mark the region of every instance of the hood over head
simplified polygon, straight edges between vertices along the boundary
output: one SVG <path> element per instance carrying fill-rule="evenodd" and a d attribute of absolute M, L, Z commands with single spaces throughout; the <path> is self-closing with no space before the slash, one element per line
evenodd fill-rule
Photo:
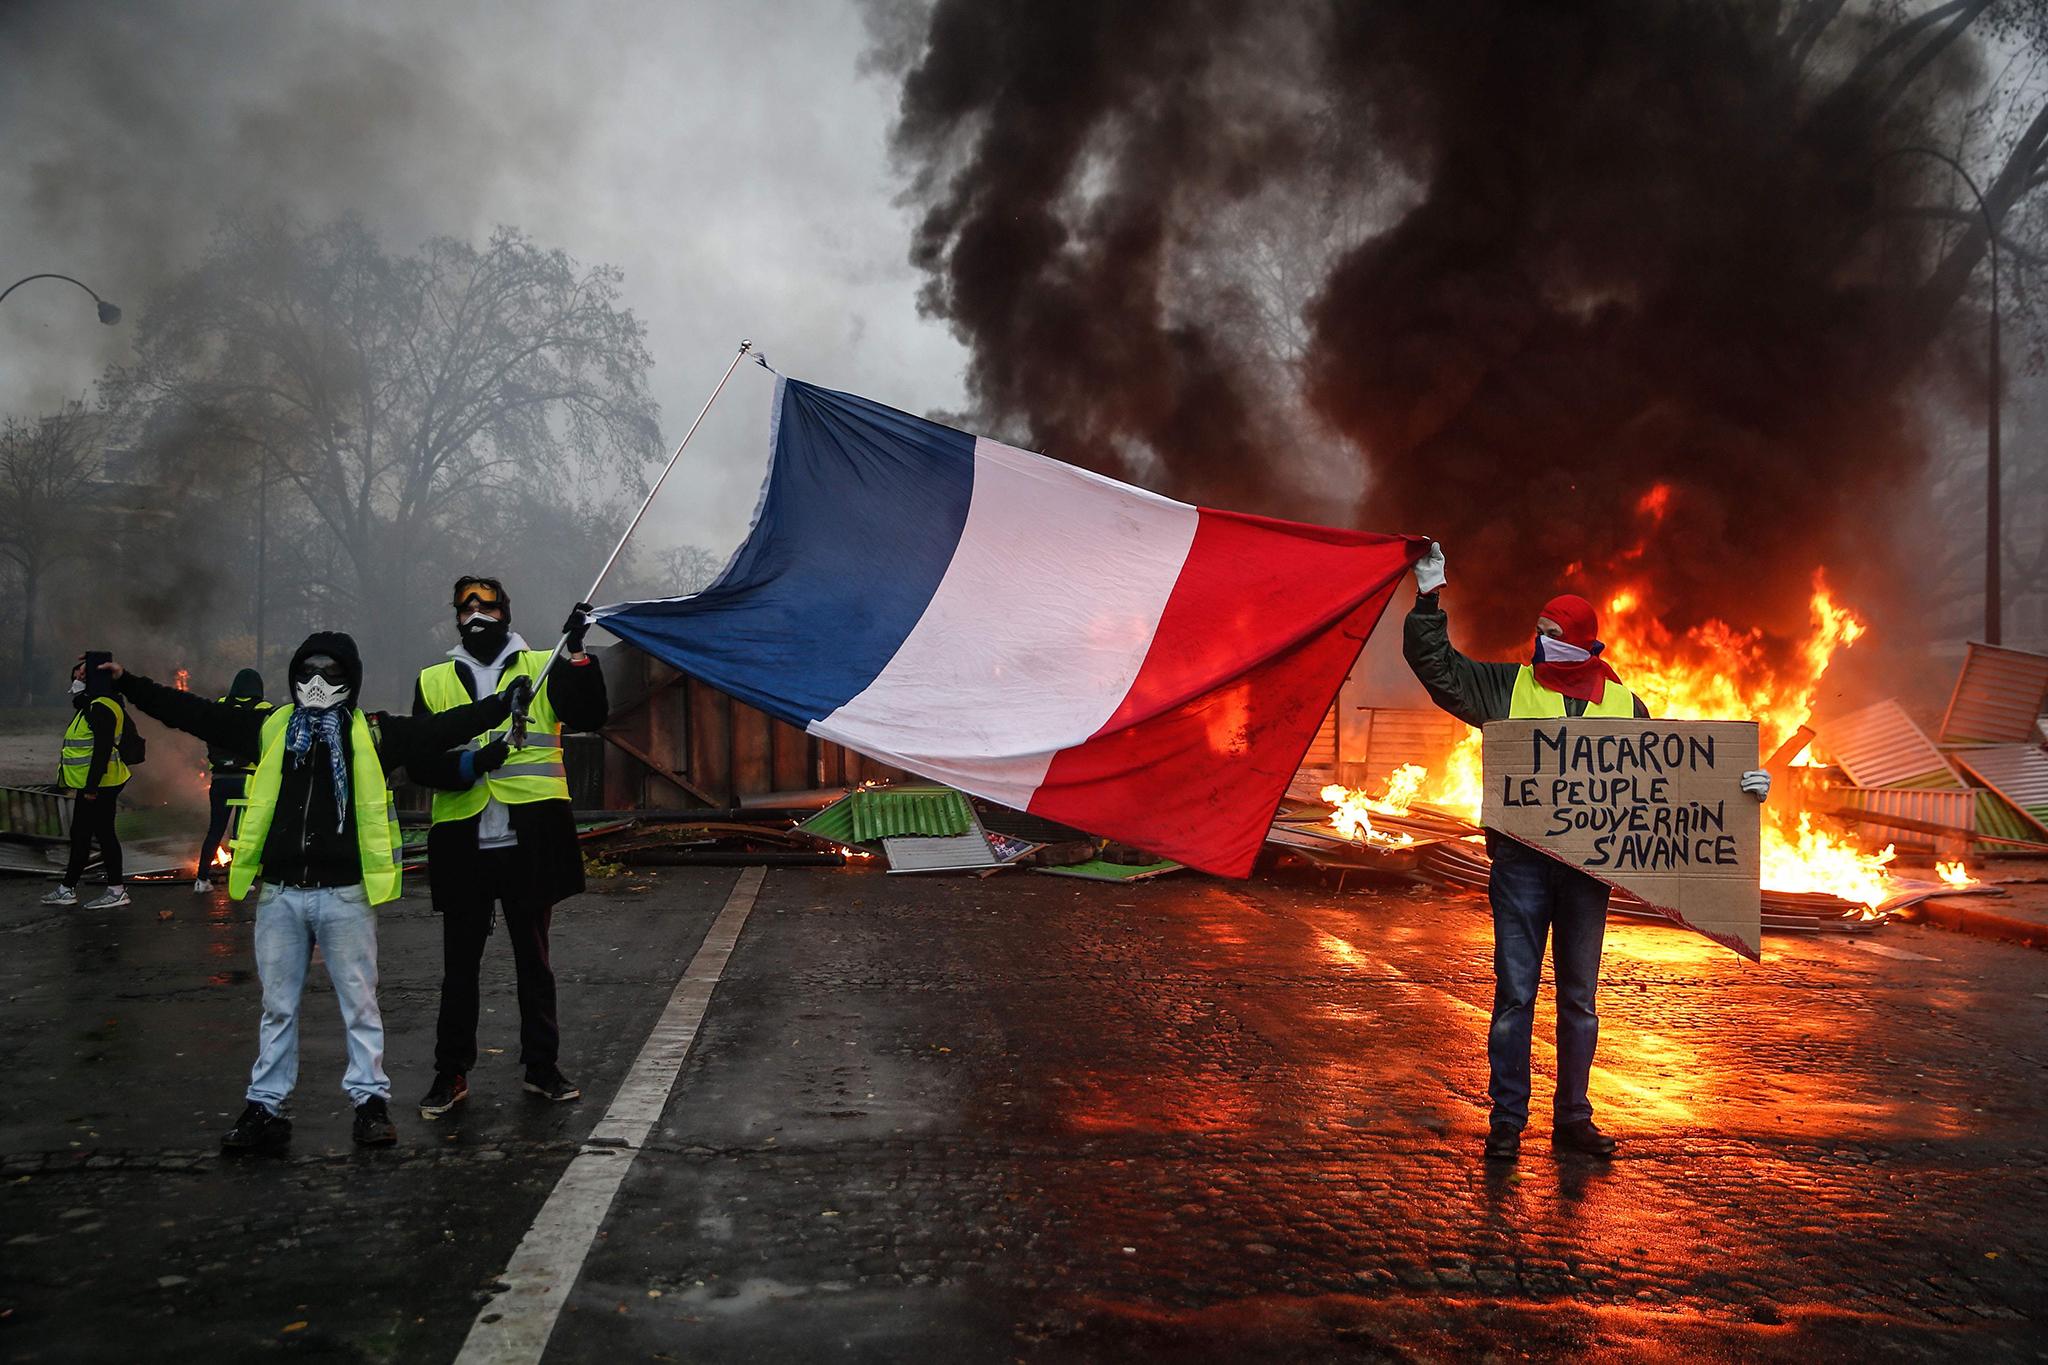
<path fill-rule="evenodd" d="M 255 668 L 243 668 L 236 674 L 227 694 L 230 698 L 261 699 L 265 694 L 264 683 L 260 673 Z"/>
<path fill-rule="evenodd" d="M 351 636 L 342 632 L 316 631 L 309 634 L 293 654 L 287 673 L 288 694 L 301 662 L 310 655 L 325 654 L 332 656 L 347 672 L 350 691 L 348 705 L 359 704 L 362 693 L 362 665 L 357 645 Z"/>

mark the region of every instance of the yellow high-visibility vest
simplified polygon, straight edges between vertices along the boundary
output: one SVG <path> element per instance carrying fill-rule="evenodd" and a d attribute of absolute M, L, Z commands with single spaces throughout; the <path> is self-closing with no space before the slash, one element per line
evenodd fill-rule
<path fill-rule="evenodd" d="M 60 760 L 61 784 L 70 789 L 82 789 L 86 786 L 92 759 L 94 743 L 88 720 L 90 705 L 105 705 L 114 715 L 114 730 L 106 767 L 101 780 L 103 786 L 119 785 L 130 779 L 131 771 L 120 757 L 119 744 L 126 722 L 125 711 L 113 698 L 102 696 L 93 699 L 88 707 L 79 709 L 66 727 Z"/>
<path fill-rule="evenodd" d="M 509 753 L 506 763 L 462 791 L 435 791 L 432 801 L 432 823 L 473 818 L 482 812 L 491 797 L 507 805 L 570 799 L 562 753 L 559 722 L 539 673 L 549 660 L 549 651 L 522 651 L 501 672 L 496 689 L 502 693 L 515 677 L 526 677 L 534 683 L 524 744 Z M 419 681 L 420 692 L 427 707 L 438 714 L 472 702 L 458 675 L 456 661 L 450 660 L 422 671 Z M 510 733 L 510 718 L 463 746 L 471 752 Z"/>
<path fill-rule="evenodd" d="M 1565 696 L 1542 685 L 1535 678 L 1533 667 L 1525 664 L 1519 669 L 1511 699 L 1510 718 L 1561 718 L 1566 716 Z M 1616 681 L 1608 679 L 1601 699 L 1589 704 L 1583 715 L 1588 718 L 1634 718 L 1636 699 L 1631 691 Z"/>
<path fill-rule="evenodd" d="M 369 904 L 376 905 L 396 899 L 401 891 L 401 839 L 395 809 L 367 717 L 359 710 L 352 710 L 349 735 L 351 765 L 350 796 L 356 819 L 356 835 L 363 882 Z M 229 869 L 229 895 L 237 901 L 245 897 L 261 871 L 261 857 L 279 797 L 288 724 L 297 707 L 288 705 L 275 708 L 263 722 L 259 760 L 249 782 Z M 325 769 L 310 776 L 313 781 L 329 781 Z"/>

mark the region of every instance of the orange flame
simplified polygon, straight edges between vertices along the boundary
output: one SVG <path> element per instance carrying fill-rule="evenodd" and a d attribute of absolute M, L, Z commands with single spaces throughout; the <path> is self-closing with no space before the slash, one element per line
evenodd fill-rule
<path fill-rule="evenodd" d="M 1645 589 L 1626 585 L 1608 597 L 1604 635 L 1610 643 L 1605 653 L 1654 716 L 1675 719 L 1755 719 L 1763 755 L 1769 755 L 1807 720 L 1819 682 L 1835 655 L 1865 634 L 1867 627 L 1847 608 L 1837 603 L 1822 574 L 1817 573 L 1809 602 L 1811 631 L 1787 665 L 1775 666 L 1761 629 L 1739 630 L 1715 619 L 1676 636 L 1644 607 Z M 1779 892 L 1823 892 L 1873 908 L 1893 893 L 1887 866 L 1897 856 L 1890 846 L 1871 853 L 1851 838 L 1814 825 L 1811 817 L 1783 798 L 1765 804 L 1762 828 L 1761 869 L 1763 887 Z M 1480 732 L 1471 730 L 1426 779 L 1394 785 L 1406 768 L 1391 774 L 1384 805 L 1363 801 L 1363 807 L 1400 815 L 1417 802 L 1477 821 L 1481 806 Z M 1638 506 L 1646 516 L 1661 516 L 1669 489 L 1659 484 Z"/>
<path fill-rule="evenodd" d="M 173 685 L 175 689 L 182 692 L 189 691 L 189 669 L 180 667 L 174 671 Z"/>
<path fill-rule="evenodd" d="M 1968 873 L 1962 860 L 1936 862 L 1935 869 L 1940 880 L 1950 888 L 1961 889 L 1979 884 L 1977 879 Z"/>
<path fill-rule="evenodd" d="M 1405 775 L 1412 774 L 1414 779 L 1405 789 L 1410 797 L 1426 772 L 1418 765 L 1405 765 L 1391 776 L 1387 796 L 1376 800 L 1361 792 L 1351 791 L 1337 784 L 1324 787 L 1320 795 L 1335 807 L 1329 823 L 1352 842 L 1366 842 L 1388 847 L 1399 847 L 1414 844 L 1413 836 L 1405 833 L 1391 834 L 1374 828 L 1370 819 L 1370 811 L 1394 814 L 1402 813 L 1406 807 L 1391 804 L 1396 788 L 1402 784 Z"/>

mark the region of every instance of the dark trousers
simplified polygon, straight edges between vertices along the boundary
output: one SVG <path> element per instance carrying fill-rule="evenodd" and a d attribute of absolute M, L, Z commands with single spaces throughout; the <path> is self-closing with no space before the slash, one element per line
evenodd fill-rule
<path fill-rule="evenodd" d="M 111 887 L 122 885 L 122 851 L 115 833 L 115 812 L 122 785 L 99 787 L 93 800 L 84 799 L 82 793 L 75 800 L 70 836 L 69 860 L 62 884 L 76 888 L 84 875 L 93 843 L 97 842 L 101 852 L 106 883 Z"/>
<path fill-rule="evenodd" d="M 200 851 L 197 874 L 201 878 L 211 877 L 217 850 L 228 828 L 231 814 L 230 801 L 243 799 L 246 786 L 246 773 L 214 773 L 211 778 L 209 823 Z"/>
<path fill-rule="evenodd" d="M 1555 978 L 1557 1072 L 1553 1111 L 1556 1124 L 1591 1118 L 1588 1082 L 1599 1031 L 1595 1000 L 1610 888 L 1591 876 L 1502 836 L 1489 837 L 1492 865 L 1489 889 L 1494 925 L 1494 961 L 1496 985 L 1489 1038 L 1491 1122 L 1521 1128 L 1527 1123 L 1531 1090 L 1531 1037 L 1546 936 L 1550 939 Z"/>
<path fill-rule="evenodd" d="M 443 910 L 444 973 L 437 1027 L 436 1070 L 468 1074 L 478 1056 L 479 974 L 483 950 L 492 929 L 492 904 L 500 905 L 514 957 L 520 1015 L 521 1062 L 529 1072 L 554 1067 L 560 1053 L 555 980 L 548 955 L 552 906 L 531 896 L 518 854 L 512 850 L 479 850 L 476 876 L 452 893 L 436 887 Z"/>

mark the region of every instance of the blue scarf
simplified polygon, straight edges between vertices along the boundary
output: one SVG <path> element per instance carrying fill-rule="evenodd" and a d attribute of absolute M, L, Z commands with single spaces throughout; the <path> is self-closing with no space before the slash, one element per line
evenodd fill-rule
<path fill-rule="evenodd" d="M 316 739 L 326 744 L 329 752 L 331 777 L 337 814 L 337 833 L 344 829 L 349 805 L 349 783 L 342 727 L 344 707 L 336 707 L 314 710 L 301 707 L 295 709 L 289 721 L 285 741 L 294 767 L 309 762 L 311 750 Z"/>

